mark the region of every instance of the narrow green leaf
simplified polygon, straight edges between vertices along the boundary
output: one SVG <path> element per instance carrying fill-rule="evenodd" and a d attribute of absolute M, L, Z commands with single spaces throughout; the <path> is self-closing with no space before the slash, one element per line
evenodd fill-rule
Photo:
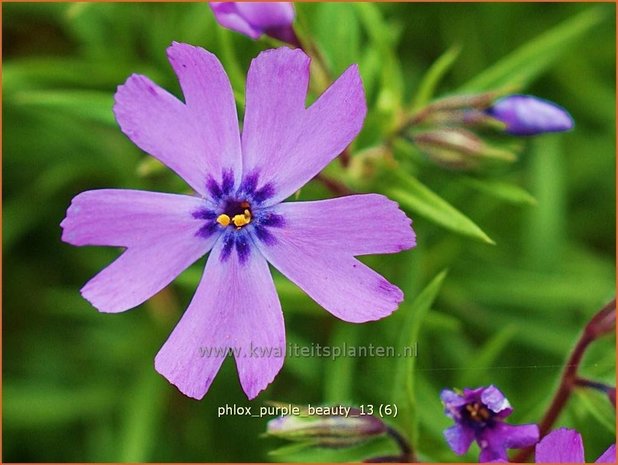
<path fill-rule="evenodd" d="M 566 238 L 565 233 L 567 229 L 567 187 L 566 172 L 560 135 L 547 135 L 538 138 L 533 141 L 529 162 L 529 177 L 531 181 L 531 190 L 539 202 L 537 208 L 527 211 L 525 238 L 526 255 L 534 267 L 539 269 L 552 270 L 561 259 Z"/>
<path fill-rule="evenodd" d="M 510 85 L 521 86 L 527 85 L 553 65 L 558 60 L 566 54 L 573 53 L 573 47 L 598 26 L 610 14 L 611 10 L 600 7 L 599 8 L 589 9 L 567 20 L 523 45 L 482 72 L 462 86 L 458 91 L 465 92 L 472 92 L 488 90 Z"/>
<path fill-rule="evenodd" d="M 450 69 L 460 54 L 462 47 L 458 44 L 453 46 L 443 53 L 431 66 L 424 76 L 415 95 L 411 108 L 413 110 L 420 108 L 427 104 L 433 98 L 436 89 L 443 77 Z"/>
<path fill-rule="evenodd" d="M 401 105 L 404 92 L 404 78 L 400 63 L 395 52 L 398 34 L 393 27 L 385 22 L 379 9 L 375 4 L 364 2 L 355 4 L 361 22 L 370 39 L 370 44 L 380 53 L 381 73 L 381 83 L 376 104 L 379 111 L 385 113 L 384 119 L 387 126 L 390 118 Z"/>
<path fill-rule="evenodd" d="M 39 175 L 32 184 L 37 186 L 37 190 L 24 190 L 4 203 L 4 217 L 8 220 L 3 223 L 3 246 L 5 250 L 10 250 L 18 240 L 35 227 L 48 219 L 50 210 L 44 208 L 37 216 L 31 213 L 40 209 L 41 198 L 52 199 L 59 191 L 75 182 L 81 177 L 96 172 L 97 167 L 93 165 L 89 167 L 83 165 L 67 164 L 58 164 Z"/>
<path fill-rule="evenodd" d="M 116 395 L 112 388 L 103 386 L 84 386 L 77 388 L 69 388 L 46 384 L 18 383 L 12 382 L 4 386 L 3 397 L 4 401 L 3 410 L 3 421 L 6 428 L 30 430 L 40 428 L 52 429 L 58 426 L 73 423 L 77 424 L 91 418 L 97 418 L 113 409 Z"/>
<path fill-rule="evenodd" d="M 96 91 L 82 91 L 72 90 L 68 91 L 60 90 L 31 90 L 17 92 L 13 94 L 10 100 L 15 105 L 35 107 L 51 111 L 61 111 L 80 118 L 87 118 L 97 122 L 109 125 L 116 125 L 115 119 L 112 111 L 113 103 L 113 94 L 111 93 Z"/>
<path fill-rule="evenodd" d="M 317 3 L 316 19 L 312 22 L 315 26 L 315 38 L 324 54 L 333 76 L 339 76 L 350 64 L 359 62 L 360 48 L 360 30 L 356 10 L 347 4 L 334 2 L 335 3 Z"/>
<path fill-rule="evenodd" d="M 504 349 L 513 338 L 518 334 L 519 330 L 518 326 L 514 325 L 509 325 L 502 328 L 486 342 L 480 350 L 473 356 L 474 366 L 466 368 L 462 373 L 461 380 L 457 385 L 462 386 L 467 386 L 475 384 L 476 380 L 484 378 L 482 377 L 493 368 L 498 358 Z"/>
<path fill-rule="evenodd" d="M 462 178 L 462 182 L 466 185 L 482 193 L 515 205 L 537 205 L 537 199 L 524 189 L 514 184 L 500 181 L 470 178 L 471 177 Z"/>
<path fill-rule="evenodd" d="M 156 442 L 157 429 L 160 422 L 164 405 L 164 393 L 169 392 L 167 384 L 153 371 L 151 365 L 145 365 L 146 367 L 138 378 L 132 393 L 126 398 L 128 405 L 124 412 L 124 428 L 121 435 L 122 439 L 120 446 L 120 462 L 147 462 L 151 451 Z"/>
<path fill-rule="evenodd" d="M 588 390 L 579 389 L 574 391 L 577 397 L 578 402 L 585 410 L 588 413 L 597 420 L 600 425 L 607 429 L 610 433 L 615 434 L 616 429 L 615 420 L 615 410 L 612 408 L 606 395 L 601 395 L 599 393 Z"/>
<path fill-rule="evenodd" d="M 419 215 L 430 221 L 456 233 L 493 245 L 495 243 L 479 226 L 445 200 L 415 178 L 402 173 L 396 173 L 397 184 L 387 189 L 387 195 L 400 203 L 403 208 Z"/>
<path fill-rule="evenodd" d="M 221 54 L 220 58 L 222 62 L 230 80 L 236 102 L 241 108 L 244 108 L 244 93 L 245 79 L 244 74 L 239 64 L 239 60 L 236 54 L 232 41 L 231 32 L 219 26 L 217 29 L 218 34 L 217 34 L 221 50 Z"/>
<path fill-rule="evenodd" d="M 344 356 L 336 358 L 326 365 L 326 372 L 324 378 L 324 402 L 329 404 L 346 403 L 352 399 L 352 390 L 354 383 L 354 369 L 357 358 Z M 345 344 L 349 346 L 355 346 L 358 342 L 358 327 L 354 325 L 349 325 L 339 325 L 332 336 L 330 346 L 333 347 L 341 347 Z"/>
<path fill-rule="evenodd" d="M 400 348 L 410 347 L 417 343 L 421 326 L 435 299 L 447 274 L 446 269 L 437 275 L 418 295 L 410 305 L 401 305 L 406 314 L 402 327 L 400 342 Z M 415 372 L 416 356 L 401 358 L 395 376 L 393 398 L 401 402 L 402 412 L 402 418 L 407 419 L 409 435 L 413 443 L 416 442 L 418 422 L 418 417 L 416 413 L 415 378 Z"/>

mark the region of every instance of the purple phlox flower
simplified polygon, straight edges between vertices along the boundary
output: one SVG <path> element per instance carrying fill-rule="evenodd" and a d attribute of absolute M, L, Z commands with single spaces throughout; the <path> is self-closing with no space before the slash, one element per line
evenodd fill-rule
<path fill-rule="evenodd" d="M 538 441 L 539 433 L 538 427 L 534 424 L 520 425 L 512 425 L 505 423 L 504 419 L 512 413 L 512 408 L 503 394 L 494 385 L 472 389 L 464 389 L 461 394 L 451 390 L 442 390 L 441 398 L 445 408 L 445 413 L 455 421 L 455 425 L 445 430 L 444 435 L 450 447 L 456 454 L 461 455 L 467 452 L 472 442 L 476 440 L 481 450 L 479 461 L 484 462 L 504 460 L 508 460 L 506 450 L 513 448 L 517 449 L 531 446 Z"/>
<path fill-rule="evenodd" d="M 77 246 L 92 245 L 125 247 L 123 254 L 81 288 L 82 295 L 102 312 L 117 313 L 133 308 L 163 289 L 181 272 L 210 251 L 202 279 L 184 315 L 156 357 L 155 369 L 188 396 L 199 399 L 205 395 L 229 350 L 234 354 L 241 384 L 248 398 L 253 398 L 271 382 L 282 367 L 285 351 L 284 320 L 268 263 L 282 272 L 319 304 L 342 320 L 358 323 L 384 318 L 397 308 L 403 297 L 402 291 L 354 257 L 361 255 L 398 252 L 416 245 L 411 222 L 392 200 L 377 194 L 355 195 L 328 200 L 281 203 L 317 174 L 351 143 L 362 127 L 366 112 L 365 97 L 357 65 L 350 66 L 308 109 L 305 105 L 309 79 L 309 57 L 299 49 L 280 48 L 263 52 L 251 62 L 246 85 L 246 109 L 241 137 L 232 89 L 224 69 L 214 55 L 198 47 L 173 42 L 167 53 L 186 100 L 182 102 L 144 76 L 132 75 L 116 92 L 114 112 L 121 129 L 136 145 L 170 167 L 197 192 L 196 196 L 113 189 L 88 191 L 75 196 L 63 222 L 63 240 Z"/>
<path fill-rule="evenodd" d="M 292 44 L 297 44 L 296 36 L 292 27 L 295 16 L 293 3 L 289 2 L 209 2 L 210 6 L 218 23 L 226 28 L 243 34 L 253 39 L 257 39 L 264 34 Z"/>
<path fill-rule="evenodd" d="M 506 126 L 505 132 L 518 136 L 528 136 L 551 132 L 561 132 L 571 130 L 574 126 L 574 122 L 570 114 L 563 108 L 552 102 L 529 95 L 510 95 L 495 102 L 490 108 L 486 110 L 489 115 L 503 122 Z"/>
<path fill-rule="evenodd" d="M 553 431 L 546 436 L 536 445 L 535 452 L 535 463 L 585 463 L 584 449 L 581 435 L 576 430 L 565 428 L 560 428 Z M 616 463 L 616 450 L 614 444 L 609 447 L 594 463 Z"/>

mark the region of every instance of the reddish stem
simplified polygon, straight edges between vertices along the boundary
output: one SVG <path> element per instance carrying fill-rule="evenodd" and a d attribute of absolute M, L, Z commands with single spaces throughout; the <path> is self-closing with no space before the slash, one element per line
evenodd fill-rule
<path fill-rule="evenodd" d="M 350 195 L 355 193 L 342 183 L 326 176 L 322 174 L 317 174 L 314 179 L 319 181 L 333 193 L 339 196 Z"/>
<path fill-rule="evenodd" d="M 560 385 L 545 415 L 539 424 L 540 436 L 542 438 L 547 434 L 566 405 L 574 388 L 577 386 L 579 378 L 577 374 L 580 364 L 586 350 L 591 343 L 600 337 L 612 331 L 615 325 L 616 315 L 616 300 L 614 299 L 601 309 L 589 322 L 584 329 L 581 336 L 568 359 L 561 380 Z M 533 448 L 528 448 L 523 450 L 514 457 L 513 461 L 519 463 L 527 461 L 533 451 Z"/>

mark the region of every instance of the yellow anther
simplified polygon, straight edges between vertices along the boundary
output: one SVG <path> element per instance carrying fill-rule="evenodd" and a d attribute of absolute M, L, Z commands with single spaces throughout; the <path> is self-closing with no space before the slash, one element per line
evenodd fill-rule
<path fill-rule="evenodd" d="M 216 220 L 219 224 L 225 227 L 229 225 L 231 220 L 229 216 L 225 214 L 222 214 L 218 216 Z"/>
<path fill-rule="evenodd" d="M 232 218 L 232 222 L 233 222 L 235 226 L 239 228 L 246 225 L 250 223 L 251 219 L 251 214 L 249 210 L 245 209 L 243 214 L 240 214 L 236 215 Z"/>

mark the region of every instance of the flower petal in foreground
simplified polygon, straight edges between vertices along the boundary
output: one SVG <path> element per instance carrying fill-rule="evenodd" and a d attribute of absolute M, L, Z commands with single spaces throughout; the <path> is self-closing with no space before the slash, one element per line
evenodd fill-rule
<path fill-rule="evenodd" d="M 483 462 L 508 461 L 507 449 L 518 449 L 532 446 L 538 441 L 539 433 L 538 426 L 533 424 L 521 425 L 512 425 L 505 423 L 504 419 L 512 413 L 512 408 L 503 393 L 494 386 L 488 386 L 475 389 L 465 389 L 460 393 L 450 390 L 442 390 L 441 398 L 445 408 L 445 413 L 455 421 L 455 425 L 445 430 L 444 434 L 448 444 L 455 453 L 459 455 L 465 454 L 475 439 L 481 450 L 479 460 Z"/>
<path fill-rule="evenodd" d="M 250 399 L 266 388 L 282 367 L 285 350 L 285 333 L 281 309 L 268 266 L 269 261 L 321 305 L 340 319 L 352 322 L 376 320 L 394 312 L 403 296 L 400 290 L 354 257 L 374 253 L 395 253 L 416 245 L 411 223 L 395 203 L 380 195 L 368 194 L 323 201 L 280 203 L 311 179 L 348 146 L 361 129 L 366 112 L 365 97 L 357 66 L 352 66 L 307 109 L 305 103 L 309 78 L 309 59 L 302 51 L 285 48 L 263 52 L 253 61 L 248 72 L 244 132 L 240 135 L 231 86 L 217 58 L 201 48 L 175 43 L 168 50 L 168 58 L 178 76 L 185 102 L 177 99 L 143 76 L 133 75 L 118 89 L 114 111 L 121 129 L 136 144 L 175 171 L 198 193 L 197 197 L 123 190 L 88 191 L 75 197 L 63 223 L 63 240 L 75 245 L 101 245 L 127 248 L 120 257 L 85 285 L 81 293 L 101 312 L 120 312 L 135 307 L 165 287 L 188 266 L 210 251 L 201 281 L 189 307 L 155 359 L 155 368 L 189 397 L 203 398 L 228 353 L 234 356 L 243 390 Z"/>
<path fill-rule="evenodd" d="M 208 252 L 215 242 L 216 236 L 210 236 L 204 239 L 198 237 L 203 222 L 191 215 L 204 203 L 201 199 L 194 197 L 141 191 L 104 189 L 84 192 L 74 198 L 61 225 L 63 229 L 62 240 L 76 246 L 92 245 L 124 247 L 128 248 L 119 258 L 89 281 L 81 290 L 82 295 L 101 311 L 112 313 L 121 312 L 137 306 L 164 288 L 185 269 Z"/>
<path fill-rule="evenodd" d="M 260 253 L 251 253 L 244 259 L 240 250 L 233 250 L 222 267 L 221 262 L 226 246 L 225 241 L 219 241 L 210 255 L 200 284 L 188 308 L 177 326 L 156 357 L 155 368 L 190 397 L 200 398 L 205 395 L 224 358 L 228 348 L 233 348 L 241 384 L 248 397 L 252 398 L 273 380 L 283 364 L 285 349 L 285 331 L 281 308 L 267 262 Z"/>
<path fill-rule="evenodd" d="M 535 463 L 585 463 L 584 449 L 582 437 L 576 430 L 564 428 L 560 428 L 553 431 L 543 438 L 537 445 L 535 449 Z M 615 445 L 611 445 L 594 463 L 616 463 L 616 454 Z"/>
<path fill-rule="evenodd" d="M 529 95 L 512 95 L 503 98 L 494 103 L 487 111 L 489 115 L 506 124 L 505 132 L 518 136 L 529 136 L 552 132 L 560 132 L 567 131 L 573 128 L 574 124 L 572 117 L 565 109 L 552 102 Z"/>

